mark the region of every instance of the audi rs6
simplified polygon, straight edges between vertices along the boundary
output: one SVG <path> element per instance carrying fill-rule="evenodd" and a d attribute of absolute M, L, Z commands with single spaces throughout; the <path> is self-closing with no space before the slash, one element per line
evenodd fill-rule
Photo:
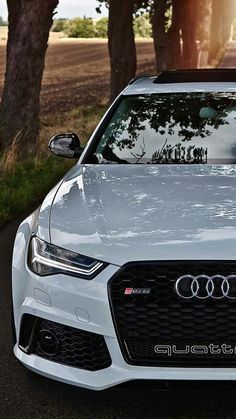
<path fill-rule="evenodd" d="M 236 77 L 236 72 L 232 70 L 165 71 L 156 77 L 140 77 L 133 80 L 113 103 L 92 136 L 86 147 L 82 148 L 77 134 L 68 133 L 56 135 L 50 140 L 49 147 L 55 155 L 78 159 L 77 163 L 49 193 L 40 207 L 21 224 L 17 233 L 14 246 L 12 284 L 13 298 L 13 324 L 15 339 L 14 352 L 19 361 L 35 372 L 63 382 L 96 390 L 101 390 L 129 380 L 236 380 Z"/>

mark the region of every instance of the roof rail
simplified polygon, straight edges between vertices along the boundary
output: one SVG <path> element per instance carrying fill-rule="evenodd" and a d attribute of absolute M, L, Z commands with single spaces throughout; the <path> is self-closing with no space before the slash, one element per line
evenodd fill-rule
<path fill-rule="evenodd" d="M 154 81 L 154 83 L 158 84 L 177 83 L 200 82 L 236 82 L 236 69 L 222 68 L 217 68 L 215 69 L 204 69 L 182 70 L 172 70 L 160 72 Z"/>
<path fill-rule="evenodd" d="M 149 75 L 139 75 L 135 77 L 129 82 L 129 85 L 131 85 L 135 83 L 135 82 L 144 78 L 152 77 Z"/>

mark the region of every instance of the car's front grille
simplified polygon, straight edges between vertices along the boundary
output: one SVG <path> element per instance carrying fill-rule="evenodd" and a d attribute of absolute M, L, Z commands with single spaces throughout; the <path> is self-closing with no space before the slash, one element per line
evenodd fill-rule
<path fill-rule="evenodd" d="M 103 336 L 67 326 L 61 324 L 27 315 L 25 315 L 22 320 L 19 346 L 27 353 L 32 353 L 51 361 L 66 365 L 91 371 L 96 371 L 107 368 L 111 365 L 111 359 Z"/>
<path fill-rule="evenodd" d="M 217 299 L 210 298 L 204 299 L 184 299 L 177 295 L 175 287 L 177 279 L 184 275 L 190 274 L 195 277 L 203 274 L 209 276 L 217 275 L 228 276 L 236 273 L 236 262 L 221 261 L 223 262 L 210 261 L 184 262 L 131 263 L 123 267 L 109 282 L 109 295 L 111 308 L 118 338 L 125 358 L 128 363 L 139 365 L 157 366 L 161 365 L 190 366 L 228 366 L 236 364 L 236 300 L 227 298 Z M 130 294 L 131 289 L 137 290 L 137 294 Z"/>

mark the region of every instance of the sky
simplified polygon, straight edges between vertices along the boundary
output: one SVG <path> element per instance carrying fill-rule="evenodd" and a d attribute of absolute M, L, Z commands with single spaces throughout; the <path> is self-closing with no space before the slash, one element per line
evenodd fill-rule
<path fill-rule="evenodd" d="M 101 16 L 97 14 L 95 9 L 98 4 L 97 0 L 60 0 L 58 8 L 57 7 L 58 12 L 55 18 L 64 18 L 83 17 L 85 14 L 87 17 L 98 18 L 103 16 L 107 16 L 107 8 L 103 7 Z M 7 21 L 7 11 L 6 0 L 2 0 L 0 3 L 0 15 Z"/>

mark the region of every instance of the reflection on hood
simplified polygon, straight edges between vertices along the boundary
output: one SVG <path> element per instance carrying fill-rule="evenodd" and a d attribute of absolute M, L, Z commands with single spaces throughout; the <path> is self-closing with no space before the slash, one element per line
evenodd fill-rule
<path fill-rule="evenodd" d="M 76 167 L 66 179 L 58 191 L 52 208 L 50 222 L 52 243 L 92 257 L 96 257 L 119 265 L 131 260 L 162 260 L 175 259 L 211 259 L 229 257 L 234 255 L 232 240 L 236 240 L 236 210 L 235 206 L 236 178 L 236 169 L 232 166 L 148 166 L 122 165 L 90 165 L 82 167 Z"/>

